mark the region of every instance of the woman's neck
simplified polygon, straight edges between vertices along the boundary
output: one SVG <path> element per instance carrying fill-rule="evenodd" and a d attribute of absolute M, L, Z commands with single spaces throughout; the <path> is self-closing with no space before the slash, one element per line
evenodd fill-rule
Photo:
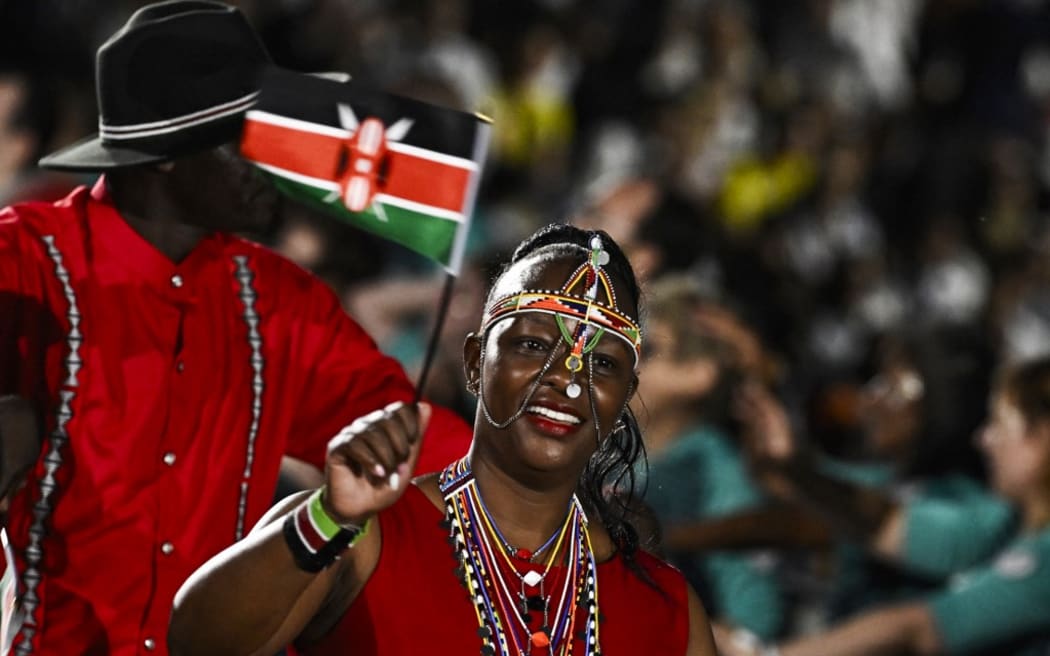
<path fill-rule="evenodd" d="M 516 549 L 534 551 L 542 546 L 552 534 L 563 526 L 575 491 L 575 483 L 578 477 L 571 478 L 569 482 L 541 488 L 524 484 L 491 463 L 485 458 L 472 453 L 472 469 L 479 493 L 487 511 L 506 541 Z"/>

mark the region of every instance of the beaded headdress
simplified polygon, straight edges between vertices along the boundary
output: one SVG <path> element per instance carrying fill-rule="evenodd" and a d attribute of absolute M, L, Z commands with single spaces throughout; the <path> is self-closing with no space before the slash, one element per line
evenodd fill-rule
<path fill-rule="evenodd" d="M 641 332 L 638 324 L 619 310 L 614 289 L 604 268 L 611 256 L 602 248 L 601 238 L 596 235 L 590 239 L 590 251 L 588 259 L 571 274 L 564 285 L 559 290 L 525 290 L 498 299 L 489 305 L 483 316 L 481 330 L 482 335 L 497 321 L 526 312 L 540 312 L 554 315 L 564 340 L 570 345 L 570 352 L 563 363 L 573 375 L 573 381 L 567 386 L 566 393 L 570 398 L 579 397 L 582 388 L 575 382 L 575 374 L 583 369 L 584 355 L 590 353 L 604 334 L 609 333 L 626 342 L 634 353 L 634 367 L 638 365 L 641 343 Z M 564 321 L 564 316 L 576 320 L 575 328 L 570 333 Z M 608 303 L 598 301 L 599 287 L 603 290 Z M 576 289 L 582 285 L 582 295 Z"/>

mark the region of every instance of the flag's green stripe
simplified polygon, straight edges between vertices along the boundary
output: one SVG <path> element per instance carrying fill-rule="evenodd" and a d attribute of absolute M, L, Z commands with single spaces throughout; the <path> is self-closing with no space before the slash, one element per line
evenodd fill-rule
<path fill-rule="evenodd" d="M 427 214 L 389 205 L 383 205 L 387 222 L 382 221 L 375 213 L 374 206 L 362 213 L 353 213 L 347 210 L 338 197 L 331 202 L 324 202 L 330 191 L 298 183 L 272 174 L 271 178 L 281 191 L 307 205 L 333 215 L 346 222 L 379 236 L 396 242 L 443 265 L 448 265 L 453 247 L 456 231 L 461 223 Z"/>

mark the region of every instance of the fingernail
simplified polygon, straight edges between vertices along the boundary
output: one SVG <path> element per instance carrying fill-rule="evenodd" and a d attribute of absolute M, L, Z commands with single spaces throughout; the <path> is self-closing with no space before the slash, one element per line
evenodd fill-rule
<path fill-rule="evenodd" d="M 402 476 L 405 476 L 409 474 L 409 466 L 407 462 L 399 465 L 397 469 L 397 473 Z"/>
<path fill-rule="evenodd" d="M 386 470 L 382 465 L 377 463 L 373 469 L 374 474 L 378 477 L 384 477 L 386 474 Z"/>
<path fill-rule="evenodd" d="M 400 475 L 396 472 L 391 474 L 388 481 L 391 488 L 398 488 L 400 481 Z"/>

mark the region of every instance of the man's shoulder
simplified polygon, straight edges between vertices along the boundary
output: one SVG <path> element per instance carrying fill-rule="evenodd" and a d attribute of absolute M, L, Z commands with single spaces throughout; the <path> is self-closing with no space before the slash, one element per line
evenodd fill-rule
<path fill-rule="evenodd" d="M 86 202 L 89 192 L 88 187 L 78 187 L 66 197 L 55 202 L 33 201 L 26 201 L 13 204 L 0 209 L 0 246 L 10 247 L 24 240 L 38 241 L 42 236 L 59 234 L 78 228 L 84 215 Z"/>

